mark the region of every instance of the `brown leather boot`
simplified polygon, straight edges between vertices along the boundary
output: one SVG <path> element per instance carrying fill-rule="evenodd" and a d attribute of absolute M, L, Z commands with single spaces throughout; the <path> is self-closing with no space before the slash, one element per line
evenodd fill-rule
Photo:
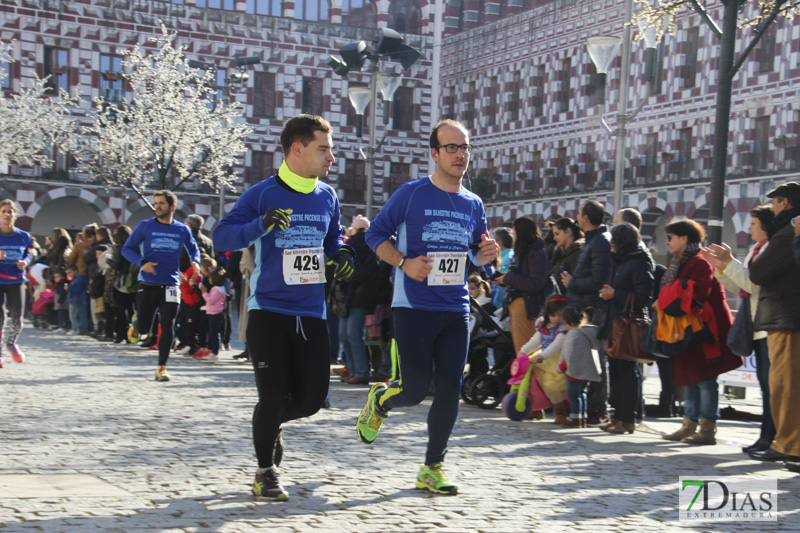
<path fill-rule="evenodd" d="M 553 423 L 559 425 L 567 421 L 567 412 L 566 405 L 563 401 L 558 403 L 553 404 L 554 418 Z"/>
<path fill-rule="evenodd" d="M 585 425 L 585 419 L 575 418 L 567 418 L 565 422 L 559 425 L 563 428 L 581 428 L 586 426 L 581 424 L 581 420 L 583 420 Z"/>
<path fill-rule="evenodd" d="M 672 434 L 664 435 L 663 434 L 661 438 L 665 440 L 676 441 L 680 441 L 685 438 L 695 433 L 698 426 L 698 424 L 687 417 L 683 416 L 683 423 L 681 428 Z"/>
<path fill-rule="evenodd" d="M 699 418 L 699 431 L 692 435 L 685 437 L 680 441 L 684 443 L 696 445 L 712 445 L 716 444 L 715 436 L 716 430 L 716 425 L 714 422 L 704 418 Z"/>
<path fill-rule="evenodd" d="M 533 410 L 526 416 L 526 420 L 541 420 L 543 419 L 545 415 L 543 410 Z"/>
<path fill-rule="evenodd" d="M 618 420 L 615 425 L 606 430 L 609 434 L 618 434 L 633 433 L 635 429 L 635 423 L 626 423 Z"/>
<path fill-rule="evenodd" d="M 618 419 L 612 417 L 611 419 L 610 417 L 610 423 L 603 425 L 597 427 L 602 430 L 607 431 L 611 428 L 615 426 L 616 426 L 619 421 Z"/>

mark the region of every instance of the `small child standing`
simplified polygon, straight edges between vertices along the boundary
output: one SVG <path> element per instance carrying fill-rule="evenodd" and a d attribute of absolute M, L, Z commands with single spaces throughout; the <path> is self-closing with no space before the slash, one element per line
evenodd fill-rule
<path fill-rule="evenodd" d="M 208 350 L 196 358 L 208 361 L 217 361 L 220 348 L 222 331 L 224 323 L 223 312 L 227 295 L 224 286 L 226 280 L 224 268 L 218 268 L 209 274 L 208 278 L 211 285 L 209 290 L 205 285 L 201 285 L 201 289 L 203 297 L 206 303 L 206 313 L 208 324 Z"/>
<path fill-rule="evenodd" d="M 561 315 L 562 311 L 567 305 L 567 299 L 555 294 L 543 305 L 542 316 L 536 321 L 535 326 L 536 331 L 533 336 L 526 344 L 522 346 L 519 355 L 528 355 L 531 363 L 535 365 L 533 369 L 533 375 L 545 394 L 552 403 L 555 417 L 553 423 L 560 424 L 567 420 L 565 400 L 567 399 L 565 378 L 557 372 L 558 355 L 561 349 L 566 332 L 562 324 Z M 543 411 L 532 411 L 528 418 L 535 419 L 542 419 L 544 415 Z"/>
<path fill-rule="evenodd" d="M 54 308 L 57 312 L 58 322 L 58 326 L 57 333 L 66 333 L 69 329 L 69 307 L 67 298 L 68 296 L 68 287 L 69 283 L 63 270 L 56 270 L 54 274 L 55 296 Z"/>
<path fill-rule="evenodd" d="M 195 352 L 190 355 L 196 358 L 208 352 L 208 321 L 206 315 L 206 306 L 204 301 L 201 297 L 197 317 L 197 342 L 199 349 Z M 212 272 L 217 268 L 217 263 L 214 258 L 206 254 L 201 254 L 201 260 L 199 264 L 199 271 L 202 276 L 200 284 L 200 288 L 204 287 L 209 291 L 212 287 L 209 277 Z"/>
<path fill-rule="evenodd" d="M 71 264 L 66 267 L 67 276 L 72 279 L 67 290 L 68 294 L 69 312 L 72 325 L 72 330 L 66 333 L 69 335 L 86 335 L 88 332 L 87 315 L 88 301 L 88 278 L 84 275 L 79 273 L 75 265 Z"/>
<path fill-rule="evenodd" d="M 190 356 L 196 353 L 200 348 L 197 340 L 198 322 L 200 311 L 201 294 L 200 285 L 202 281 L 202 276 L 194 265 L 190 264 L 188 268 L 180 274 L 180 282 L 181 298 L 179 316 L 180 327 L 179 332 L 179 344 L 176 350 L 183 355 Z"/>
<path fill-rule="evenodd" d="M 598 328 L 589 324 L 579 306 L 573 304 L 567 306 L 561 313 L 562 321 L 567 331 L 561 351 L 561 358 L 558 369 L 567 376 L 567 392 L 570 404 L 570 412 L 569 419 L 560 425 L 565 428 L 581 428 L 586 427 L 587 408 L 587 390 L 590 381 L 601 381 L 599 353 L 601 344 L 597 337 Z"/>

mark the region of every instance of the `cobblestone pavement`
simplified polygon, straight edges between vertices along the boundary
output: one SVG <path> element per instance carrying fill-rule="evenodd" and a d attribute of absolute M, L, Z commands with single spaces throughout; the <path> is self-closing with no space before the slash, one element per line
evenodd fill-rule
<path fill-rule="evenodd" d="M 566 430 L 545 421 L 518 423 L 505 418 L 501 411 L 462 406 L 446 465 L 449 475 L 461 487 L 459 496 L 434 496 L 414 489 L 416 471 L 424 453 L 428 401 L 414 408 L 393 412 L 374 446 L 358 443 L 354 422 L 365 398 L 366 387 L 342 384 L 332 375 L 331 406 L 312 418 L 285 425 L 287 452 L 281 478 L 292 496 L 287 503 L 255 502 L 248 493 L 255 465 L 250 438 L 250 418 L 256 392 L 250 368 L 231 359 L 235 351 L 223 352 L 219 364 L 176 356 L 171 359 L 171 383 L 154 382 L 155 351 L 56 334 L 26 327 L 19 343 L 28 354 L 25 364 L 14 364 L 6 354 L 6 367 L 0 371 L 2 413 L 0 439 L 0 532 L 49 531 L 249 531 L 268 527 L 271 533 L 305 531 L 435 531 L 458 532 L 596 531 L 800 531 L 800 478 L 780 466 L 749 461 L 737 446 L 756 440 L 757 422 L 722 421 L 718 446 L 695 447 L 659 440 L 658 433 L 678 426 L 678 419 L 650 420 L 632 435 L 612 436 L 596 429 Z M 780 515 L 777 523 L 692 524 L 678 521 L 678 476 L 738 475 L 778 478 Z"/>

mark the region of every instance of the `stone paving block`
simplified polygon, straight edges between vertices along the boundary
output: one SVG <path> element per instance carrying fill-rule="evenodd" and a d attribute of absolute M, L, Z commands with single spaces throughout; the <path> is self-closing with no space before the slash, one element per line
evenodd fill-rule
<path fill-rule="evenodd" d="M 650 420 L 632 435 L 612 436 L 595 429 L 564 430 L 547 421 L 518 423 L 507 420 L 498 409 L 487 411 L 463 404 L 447 456 L 447 472 L 460 488 L 459 497 L 434 496 L 414 488 L 416 473 L 425 449 L 426 417 L 430 399 L 413 408 L 393 412 L 374 446 L 358 443 L 353 426 L 367 391 L 331 380 L 332 409 L 324 409 L 312 418 L 286 424 L 287 454 L 280 475 L 291 495 L 289 503 L 256 502 L 248 495 L 255 466 L 249 423 L 256 397 L 251 370 L 231 361 L 212 366 L 173 356 L 173 381 L 165 385 L 151 381 L 155 356 L 134 347 L 101 345 L 87 338 L 70 339 L 27 328 L 20 339 L 29 359 L 22 365 L 8 365 L 2 372 L 3 390 L 26 407 L 25 416 L 6 416 L 0 438 L 0 474 L 82 474 L 128 491 L 130 497 L 0 499 L 0 530 L 6 531 L 251 531 L 269 529 L 270 533 L 316 531 L 492 531 L 693 531 L 677 521 L 678 474 L 737 474 L 779 478 L 781 519 L 767 531 L 800 531 L 800 479 L 778 465 L 755 464 L 740 453 L 738 441 L 754 441 L 759 429 L 755 422 L 721 421 L 719 446 L 693 447 L 661 440 L 658 435 L 680 425 L 680 419 Z M 740 524 L 705 528 L 710 531 L 747 531 Z M 753 407 L 751 401 L 736 404 L 737 409 Z"/>

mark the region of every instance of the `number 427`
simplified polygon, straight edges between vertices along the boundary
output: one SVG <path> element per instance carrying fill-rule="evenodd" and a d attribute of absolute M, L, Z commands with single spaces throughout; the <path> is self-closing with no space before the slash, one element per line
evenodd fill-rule
<path fill-rule="evenodd" d="M 443 273 L 453 273 L 458 272 L 459 259 L 443 259 L 439 262 L 439 266 L 438 270 Z"/>

